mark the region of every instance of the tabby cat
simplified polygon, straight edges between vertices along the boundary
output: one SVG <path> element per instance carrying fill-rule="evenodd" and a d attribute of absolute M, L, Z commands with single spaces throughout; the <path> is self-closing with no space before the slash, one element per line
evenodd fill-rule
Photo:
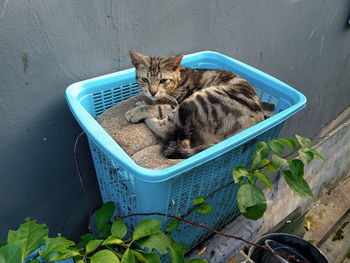
<path fill-rule="evenodd" d="M 223 70 L 197 69 L 192 69 L 180 66 L 183 55 L 179 55 L 167 57 L 163 56 L 146 56 L 130 50 L 131 61 L 136 69 L 136 79 L 146 96 L 152 101 L 151 105 L 144 103 L 138 103 L 136 107 L 127 112 L 125 116 L 128 121 L 132 123 L 144 121 L 150 130 L 164 142 L 163 153 L 168 158 L 187 158 L 265 119 L 263 107 L 270 106 L 260 101 L 253 87 L 244 79 L 231 72 Z"/>

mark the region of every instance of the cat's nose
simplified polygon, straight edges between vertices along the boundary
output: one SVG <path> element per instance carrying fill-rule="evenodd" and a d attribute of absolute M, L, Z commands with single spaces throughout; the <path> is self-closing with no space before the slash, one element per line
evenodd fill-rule
<path fill-rule="evenodd" d="M 158 91 L 156 90 L 152 90 L 152 89 L 149 91 L 152 96 L 155 96 L 156 95 Z"/>

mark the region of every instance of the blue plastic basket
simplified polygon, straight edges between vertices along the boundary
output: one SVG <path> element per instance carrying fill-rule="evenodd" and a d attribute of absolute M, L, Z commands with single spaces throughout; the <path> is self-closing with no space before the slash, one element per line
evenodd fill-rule
<path fill-rule="evenodd" d="M 138 166 L 107 133 L 96 121 L 95 117 L 117 103 L 142 92 L 135 81 L 135 69 L 130 69 L 83 81 L 70 85 L 66 91 L 66 99 L 75 118 L 86 133 L 88 137 L 103 201 L 114 201 L 117 208 L 116 215 L 125 215 L 133 213 L 159 212 L 174 215 L 183 215 L 190 207 L 194 198 L 201 196 L 207 196 L 209 193 L 232 180 L 232 167 L 239 165 L 249 166 L 256 142 L 269 140 L 277 137 L 285 120 L 304 107 L 307 99 L 299 92 L 282 82 L 260 71 L 234 59 L 215 52 L 205 51 L 188 55 L 183 58 L 182 65 L 187 67 L 198 68 L 223 69 L 231 71 L 246 79 L 253 84 L 262 101 L 276 104 L 276 114 L 268 119 L 225 140 L 212 147 L 168 168 L 157 170 L 148 169 Z M 214 208 L 210 215 L 201 215 L 197 213 L 191 213 L 187 219 L 215 228 L 221 228 L 240 214 L 235 200 L 237 187 L 233 185 L 218 192 L 207 201 Z M 173 234 L 174 240 L 184 242 L 193 247 L 209 235 L 207 231 L 197 227 L 181 223 L 179 228 Z M 135 226 L 139 218 L 129 217 L 126 222 L 131 226 Z"/>

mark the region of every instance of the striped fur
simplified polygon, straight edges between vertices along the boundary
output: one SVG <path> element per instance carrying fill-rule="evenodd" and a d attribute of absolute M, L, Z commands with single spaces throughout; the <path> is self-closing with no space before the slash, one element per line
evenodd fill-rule
<path fill-rule="evenodd" d="M 146 56 L 130 50 L 131 60 L 136 69 L 136 79 L 147 97 L 153 101 L 153 105 L 140 104 L 126 114 L 126 119 L 133 123 L 144 120 L 146 124 L 164 143 L 163 152 L 167 158 L 186 158 L 215 144 L 265 119 L 263 109 L 264 105 L 260 101 L 252 85 L 242 78 L 233 73 L 224 70 L 192 69 L 180 66 L 182 55 L 169 57 L 157 56 Z"/>

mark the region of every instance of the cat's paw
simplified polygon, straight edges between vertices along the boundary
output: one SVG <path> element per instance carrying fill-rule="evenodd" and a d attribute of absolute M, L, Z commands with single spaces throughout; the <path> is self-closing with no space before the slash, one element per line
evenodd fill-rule
<path fill-rule="evenodd" d="M 126 111 L 125 117 L 128 122 L 133 123 L 137 123 L 144 119 L 145 119 L 144 114 L 142 114 L 142 112 L 141 107 L 137 107 L 132 109 L 127 112 Z"/>
<path fill-rule="evenodd" d="M 135 105 L 136 107 L 143 106 L 147 105 L 147 103 L 143 101 L 139 101 L 135 103 Z"/>

